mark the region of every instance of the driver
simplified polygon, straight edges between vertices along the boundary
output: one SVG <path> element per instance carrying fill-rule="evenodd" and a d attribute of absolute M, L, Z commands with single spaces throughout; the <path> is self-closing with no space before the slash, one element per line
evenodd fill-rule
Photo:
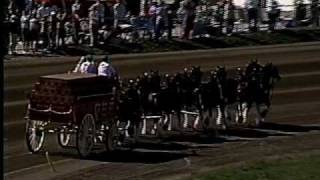
<path fill-rule="evenodd" d="M 81 72 L 80 69 L 81 65 L 86 61 L 86 57 L 85 56 L 81 56 L 80 60 L 79 61 L 76 66 L 72 72 L 75 73 Z"/>
<path fill-rule="evenodd" d="M 87 55 L 84 60 L 85 61 L 81 63 L 79 70 L 80 73 L 86 73 L 97 74 L 97 68 L 93 58 L 92 55 Z"/>

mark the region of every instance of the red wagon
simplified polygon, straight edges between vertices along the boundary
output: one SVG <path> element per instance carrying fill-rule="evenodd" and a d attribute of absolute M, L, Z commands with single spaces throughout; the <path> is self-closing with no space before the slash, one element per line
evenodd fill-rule
<path fill-rule="evenodd" d="M 89 156 L 94 146 L 100 143 L 105 145 L 107 151 L 113 151 L 117 144 L 117 134 L 116 122 L 118 118 L 119 104 L 118 91 L 113 81 L 105 77 L 92 74 L 67 73 L 65 74 L 60 74 L 44 76 L 40 77 L 38 82 L 35 85 L 29 97 L 29 101 L 26 116 L 26 140 L 29 151 L 34 152 L 40 151 L 44 143 L 46 133 L 56 133 L 59 144 L 63 147 L 70 146 L 70 139 L 75 136 L 75 145 L 81 157 Z"/>

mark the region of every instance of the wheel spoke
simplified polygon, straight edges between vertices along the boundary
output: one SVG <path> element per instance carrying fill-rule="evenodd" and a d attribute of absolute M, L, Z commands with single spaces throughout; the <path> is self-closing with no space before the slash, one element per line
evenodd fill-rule
<path fill-rule="evenodd" d="M 93 146 L 94 146 L 95 130 L 95 122 L 94 118 L 92 114 L 86 114 L 82 120 L 78 131 L 77 140 L 77 147 L 80 154 L 80 155 L 84 157 L 90 154 L 91 151 Z"/>
<path fill-rule="evenodd" d="M 41 126 L 42 122 L 40 121 L 28 120 L 27 124 L 26 133 L 26 138 L 28 147 L 31 152 L 38 152 L 42 147 L 44 139 L 44 134 L 43 130 L 38 126 Z"/>

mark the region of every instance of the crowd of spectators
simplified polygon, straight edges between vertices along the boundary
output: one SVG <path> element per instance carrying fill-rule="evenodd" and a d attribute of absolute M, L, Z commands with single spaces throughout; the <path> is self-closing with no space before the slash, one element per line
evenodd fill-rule
<path fill-rule="evenodd" d="M 9 54 L 14 54 L 19 41 L 22 48 L 21 52 L 26 53 L 42 51 L 47 51 L 64 48 L 67 45 L 87 44 L 91 47 L 104 43 L 112 36 L 116 36 L 124 32 L 128 31 L 135 35 L 134 38 L 140 38 L 139 29 L 143 30 L 153 39 L 157 39 L 161 38 L 165 30 L 168 30 L 167 36 L 171 38 L 172 21 L 171 14 L 172 12 L 167 4 L 163 1 L 151 1 L 146 4 L 148 10 L 142 15 L 136 15 L 131 13 L 127 8 L 127 2 L 124 0 L 115 0 L 115 2 L 97 0 L 92 4 L 82 4 L 79 0 L 75 0 L 71 6 L 59 6 L 50 4 L 46 1 L 39 2 L 29 0 L 22 11 L 9 5 L 8 14 L 9 29 L 10 35 Z M 194 1 L 186 0 L 186 11 L 188 14 L 185 33 L 189 33 L 193 22 L 194 13 L 192 12 L 195 7 L 194 4 L 188 5 Z"/>
<path fill-rule="evenodd" d="M 8 8 L 8 14 L 7 19 L 9 26 L 9 54 L 13 54 L 17 52 L 17 46 L 20 45 L 20 51 L 22 54 L 40 52 L 50 52 L 53 50 L 62 49 L 68 45 L 74 45 L 83 44 L 93 47 L 98 45 L 107 43 L 110 38 L 124 35 L 124 39 L 133 41 L 133 40 L 147 37 L 151 39 L 157 40 L 161 38 L 172 38 L 173 29 L 177 30 L 176 34 L 183 39 L 190 39 L 195 32 L 200 27 L 199 24 L 209 24 L 213 21 L 217 24 L 221 33 L 224 29 L 225 34 L 231 34 L 234 30 L 235 21 L 240 18 L 235 15 L 236 7 L 232 0 L 226 0 L 220 1 L 211 8 L 206 1 L 194 0 L 184 0 L 178 1 L 178 6 L 166 4 L 164 0 L 140 0 L 141 6 L 138 13 L 130 11 L 127 0 L 97 0 L 88 4 L 89 1 L 74 0 L 72 4 L 59 3 L 61 4 L 50 3 L 44 0 L 37 1 L 33 0 L 27 0 L 23 9 L 14 7 L 12 2 Z M 255 0 L 247 0 L 246 5 L 248 23 L 251 30 L 255 31 L 259 20 L 258 9 L 258 5 Z M 278 3 L 273 0 L 269 13 L 270 29 L 273 30 L 280 15 Z"/>

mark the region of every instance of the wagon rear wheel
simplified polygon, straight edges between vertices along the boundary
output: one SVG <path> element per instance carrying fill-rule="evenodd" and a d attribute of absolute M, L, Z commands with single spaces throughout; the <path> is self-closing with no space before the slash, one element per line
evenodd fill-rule
<path fill-rule="evenodd" d="M 39 152 L 43 146 L 45 137 L 44 128 L 43 130 L 42 123 L 44 122 L 33 120 L 28 119 L 26 123 L 26 141 L 28 149 L 30 152 L 35 153 Z"/>
<path fill-rule="evenodd" d="M 91 114 L 86 114 L 83 118 L 80 125 L 79 126 L 79 130 L 78 128 L 77 135 L 76 144 L 78 152 L 80 156 L 80 157 L 85 158 L 89 156 L 94 146 L 95 136 L 96 131 L 95 126 L 95 120 L 93 115 Z"/>

